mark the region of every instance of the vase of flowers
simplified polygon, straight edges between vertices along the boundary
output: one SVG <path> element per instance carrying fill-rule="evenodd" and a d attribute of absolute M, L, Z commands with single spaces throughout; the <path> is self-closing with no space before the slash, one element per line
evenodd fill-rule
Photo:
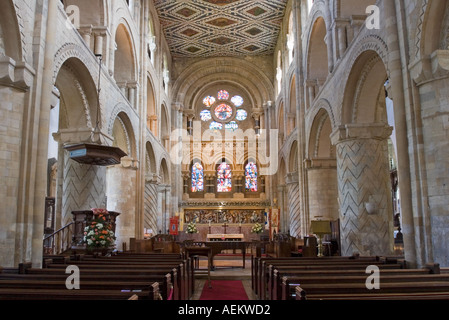
<path fill-rule="evenodd" d="M 83 241 L 87 246 L 87 250 L 93 253 L 98 252 L 105 254 L 110 251 L 115 247 L 115 243 L 116 237 L 112 225 L 107 218 L 108 212 L 106 209 L 92 209 L 93 213 L 93 219 L 89 222 L 87 224 L 84 230 L 84 234 Z"/>
<path fill-rule="evenodd" d="M 198 233 L 198 230 L 195 223 L 194 222 L 190 222 L 187 226 L 186 233 L 191 234 Z"/>
<path fill-rule="evenodd" d="M 263 232 L 263 226 L 259 223 L 257 223 L 252 227 L 251 232 L 254 233 L 259 234 Z"/>

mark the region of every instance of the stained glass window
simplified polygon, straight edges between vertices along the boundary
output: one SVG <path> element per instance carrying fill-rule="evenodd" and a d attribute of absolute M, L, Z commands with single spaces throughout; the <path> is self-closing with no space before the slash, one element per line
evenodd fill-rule
<path fill-rule="evenodd" d="M 191 188 L 192 192 L 200 192 L 204 191 L 204 172 L 203 167 L 200 162 L 195 162 L 192 167 L 191 178 L 192 186 Z"/>
<path fill-rule="evenodd" d="M 239 126 L 238 126 L 237 122 L 233 121 L 230 122 L 225 125 L 225 129 L 232 131 L 233 131 L 237 130 Z"/>
<path fill-rule="evenodd" d="M 239 107 L 243 105 L 244 101 L 242 97 L 240 96 L 234 96 L 231 100 L 232 103 L 237 107 Z"/>
<path fill-rule="evenodd" d="M 217 100 L 212 96 L 208 96 L 203 99 L 203 104 L 208 107 L 212 106 L 215 102 Z"/>
<path fill-rule="evenodd" d="M 211 123 L 209 128 L 214 131 L 217 130 L 222 130 L 223 126 L 222 124 L 214 121 L 214 122 Z"/>
<path fill-rule="evenodd" d="M 224 162 L 218 167 L 217 172 L 217 192 L 231 192 L 232 190 L 232 178 L 231 167 L 225 162 Z"/>
<path fill-rule="evenodd" d="M 226 90 L 223 90 L 219 91 L 217 96 L 219 100 L 228 100 L 229 98 L 229 94 Z"/>
<path fill-rule="evenodd" d="M 257 166 L 254 162 L 249 162 L 245 167 L 245 186 L 247 191 L 256 192 L 257 192 L 258 187 L 257 186 L 257 178 L 258 174 L 257 170 Z"/>
<path fill-rule="evenodd" d="M 212 116 L 211 118 L 211 112 L 208 110 L 203 110 L 200 114 L 200 116 L 201 120 L 206 122 L 207 121 L 211 120 Z"/>
<path fill-rule="evenodd" d="M 247 116 L 247 112 L 245 110 L 241 109 L 239 109 L 238 111 L 237 109 L 236 118 L 239 122 L 240 121 L 246 120 Z"/>
<path fill-rule="evenodd" d="M 215 115 L 218 119 L 223 121 L 227 120 L 232 117 L 233 111 L 232 107 L 226 104 L 221 104 L 216 108 L 215 109 Z"/>

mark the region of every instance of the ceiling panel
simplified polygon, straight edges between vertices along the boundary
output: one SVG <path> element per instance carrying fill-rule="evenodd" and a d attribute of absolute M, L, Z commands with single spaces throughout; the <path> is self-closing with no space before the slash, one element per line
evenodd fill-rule
<path fill-rule="evenodd" d="M 169 46 L 174 57 L 200 57 L 223 56 L 260 55 L 272 54 L 276 45 L 281 25 L 285 12 L 287 0 L 195 0 L 191 1 L 179 0 L 153 0 L 155 5 Z"/>

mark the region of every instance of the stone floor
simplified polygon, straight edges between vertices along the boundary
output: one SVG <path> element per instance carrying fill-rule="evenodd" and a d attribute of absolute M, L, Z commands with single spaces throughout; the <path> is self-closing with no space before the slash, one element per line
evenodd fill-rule
<path fill-rule="evenodd" d="M 257 300 L 257 299 L 251 287 L 251 258 L 246 257 L 245 264 L 245 268 L 242 268 L 243 265 L 242 256 L 216 256 L 214 260 L 215 270 L 211 272 L 210 276 L 212 280 L 241 280 L 248 296 L 249 300 Z M 195 277 L 195 290 L 191 300 L 199 300 L 202 291 L 207 279 L 207 261 L 200 257 L 199 268 L 200 266 L 199 272 L 196 272 Z"/>

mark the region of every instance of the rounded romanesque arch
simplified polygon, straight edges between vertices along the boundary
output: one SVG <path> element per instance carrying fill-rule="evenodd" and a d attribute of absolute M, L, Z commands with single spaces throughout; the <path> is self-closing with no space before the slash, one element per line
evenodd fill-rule
<path fill-rule="evenodd" d="M 177 103 L 186 106 L 190 106 L 196 94 L 196 90 L 205 86 L 210 82 L 213 77 L 216 81 L 221 80 L 234 82 L 239 84 L 252 94 L 253 105 L 262 106 L 265 101 L 273 101 L 272 95 L 274 88 L 272 83 L 267 75 L 263 71 L 263 69 L 250 62 L 228 57 L 224 57 L 219 60 L 207 59 L 194 63 L 186 68 L 179 76 L 173 87 L 173 95 Z"/>
<path fill-rule="evenodd" d="M 306 164 L 307 176 L 308 215 L 310 221 L 319 218 L 327 220 L 334 221 L 339 219 L 339 211 L 337 199 L 338 195 L 338 187 L 336 157 L 335 148 L 331 142 L 331 135 L 333 131 L 333 126 L 329 112 L 329 108 L 321 107 L 314 115 L 307 139 L 307 160 Z"/>
<path fill-rule="evenodd" d="M 366 254 L 390 254 L 393 249 L 393 235 L 392 222 L 393 218 L 388 147 L 388 141 L 393 129 L 388 123 L 386 108 L 386 95 L 385 84 L 388 78 L 387 69 L 381 56 L 371 46 L 374 42 L 366 42 L 359 48 L 368 48 L 355 58 L 346 85 L 342 108 L 342 125 L 332 133 L 332 142 L 336 147 L 341 231 L 341 243 L 342 255 L 358 252 Z"/>

